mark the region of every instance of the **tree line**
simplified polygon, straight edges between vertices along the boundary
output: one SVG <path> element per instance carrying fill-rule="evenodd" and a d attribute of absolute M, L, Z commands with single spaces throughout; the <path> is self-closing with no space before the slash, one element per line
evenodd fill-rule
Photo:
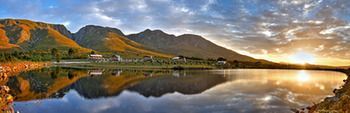
<path fill-rule="evenodd" d="M 48 51 L 19 51 L 5 52 L 1 52 L 0 55 L 0 62 L 4 62 L 21 61 L 21 60 L 28 61 L 49 61 L 54 60 L 60 63 L 61 59 L 72 59 L 85 58 L 86 55 L 81 56 L 83 55 L 78 54 L 78 50 L 70 48 L 67 50 L 60 50 L 56 48 L 53 48 Z"/>

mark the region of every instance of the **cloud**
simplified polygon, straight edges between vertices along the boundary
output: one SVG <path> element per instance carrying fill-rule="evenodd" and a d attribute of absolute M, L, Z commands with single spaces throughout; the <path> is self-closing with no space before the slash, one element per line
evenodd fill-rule
<path fill-rule="evenodd" d="M 205 4 L 201 6 L 201 11 L 207 11 L 211 8 L 209 7 L 216 2 L 216 0 L 208 0 Z"/>

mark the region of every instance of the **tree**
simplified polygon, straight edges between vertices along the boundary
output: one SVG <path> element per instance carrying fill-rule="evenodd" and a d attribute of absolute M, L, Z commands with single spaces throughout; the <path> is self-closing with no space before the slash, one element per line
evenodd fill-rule
<path fill-rule="evenodd" d="M 54 48 L 52 49 L 51 50 L 51 54 L 55 59 L 57 62 L 60 62 L 60 55 L 58 51 L 58 49 Z"/>
<path fill-rule="evenodd" d="M 233 62 L 235 67 L 239 67 L 239 61 L 235 60 Z"/>
<path fill-rule="evenodd" d="M 220 57 L 216 60 L 219 61 L 226 61 L 226 59 L 222 57 Z"/>
<path fill-rule="evenodd" d="M 90 54 L 95 54 L 95 51 L 91 51 Z"/>
<path fill-rule="evenodd" d="M 0 56 L 0 61 L 2 62 L 6 61 L 4 53 L 1 53 Z"/>
<path fill-rule="evenodd" d="M 56 62 L 60 62 L 61 58 L 60 54 L 56 54 L 55 59 L 56 57 Z"/>
<path fill-rule="evenodd" d="M 18 58 L 20 56 L 18 51 L 15 50 L 12 54 L 14 57 Z"/>
<path fill-rule="evenodd" d="M 75 53 L 74 49 L 70 48 L 68 51 L 68 56 L 72 57 Z"/>
<path fill-rule="evenodd" d="M 50 73 L 52 79 L 55 79 L 59 76 L 61 69 L 60 67 L 55 67 L 54 70 L 53 69 Z"/>
<path fill-rule="evenodd" d="M 51 54 L 52 56 L 56 56 L 58 54 L 58 50 L 56 48 L 52 48 L 54 49 L 51 49 Z"/>
<path fill-rule="evenodd" d="M 68 72 L 68 77 L 69 79 L 73 79 L 76 75 L 71 71 Z"/>

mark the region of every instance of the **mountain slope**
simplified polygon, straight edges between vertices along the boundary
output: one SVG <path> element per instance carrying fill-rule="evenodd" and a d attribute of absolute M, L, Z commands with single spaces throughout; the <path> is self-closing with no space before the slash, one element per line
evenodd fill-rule
<path fill-rule="evenodd" d="M 124 54 L 148 55 L 158 56 L 163 57 L 170 57 L 170 55 L 165 54 L 153 51 L 149 49 L 148 49 L 142 45 L 127 38 L 126 37 L 120 30 L 113 28 L 97 26 L 91 25 L 89 25 L 82 28 L 76 33 L 74 34 L 72 39 L 74 40 L 81 45 L 88 48 L 103 52 L 118 52 Z"/>
<path fill-rule="evenodd" d="M 138 34 L 132 34 L 128 36 L 128 38 L 134 41 L 145 45 L 146 46 L 150 47 L 152 49 L 162 52 L 170 54 L 178 55 L 182 55 L 190 57 L 207 58 L 211 58 L 215 59 L 219 57 L 223 57 L 230 60 L 237 60 L 252 61 L 256 61 L 253 58 L 239 54 L 231 50 L 224 48 L 213 43 L 207 40 L 202 37 L 197 35 L 187 34 L 179 36 L 176 37 L 176 36 L 164 33 L 163 31 L 157 30 L 152 31 L 148 29 Z"/>
<path fill-rule="evenodd" d="M 36 22 L 28 20 L 12 19 L 1 19 L 0 22 L 0 49 L 3 50 L 11 50 L 15 49 L 28 50 L 47 50 L 52 48 L 65 49 L 72 48 L 81 50 L 85 51 L 89 50 L 80 46 L 75 42 L 72 39 L 68 38 L 57 29 L 67 29 L 62 25 L 57 25 L 44 23 L 40 22 Z"/>
<path fill-rule="evenodd" d="M 119 29 L 113 28 L 90 25 L 83 27 L 76 33 L 71 33 L 65 26 L 61 25 L 30 21 L 31 20 L 9 19 L 0 19 L 0 50 L 48 50 L 52 48 L 65 49 L 73 48 L 82 51 L 87 52 L 91 49 L 102 52 L 118 52 L 118 54 L 133 56 L 141 56 L 148 55 L 164 57 L 170 57 L 174 55 L 182 55 L 190 57 L 207 58 L 211 58 L 215 59 L 219 57 L 224 57 L 230 60 L 238 60 L 253 61 L 254 59 L 237 53 L 228 49 L 219 46 L 205 39 L 200 36 L 187 34 L 186 35 L 176 36 L 167 34 L 159 30 L 146 30 L 140 33 L 127 36 L 122 33 Z"/>

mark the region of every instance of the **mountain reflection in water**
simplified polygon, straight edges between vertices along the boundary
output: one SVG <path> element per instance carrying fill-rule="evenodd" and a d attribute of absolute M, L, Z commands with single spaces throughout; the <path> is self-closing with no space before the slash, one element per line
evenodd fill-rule
<path fill-rule="evenodd" d="M 47 113 L 75 113 L 79 112 L 86 113 L 139 113 L 143 112 L 154 113 L 164 113 L 193 112 L 197 113 L 224 112 L 244 112 L 248 113 L 261 112 L 291 112 L 290 108 L 299 108 L 319 101 L 327 96 L 332 94 L 332 90 L 342 85 L 342 80 L 346 78 L 345 75 L 337 72 L 319 71 L 291 70 L 254 70 L 250 69 L 224 70 L 186 70 L 182 71 L 162 70 L 113 70 L 109 69 L 95 70 L 64 68 L 54 68 L 46 69 L 24 73 L 18 76 L 12 77 L 8 80 L 7 85 L 11 88 L 11 92 L 16 98 L 15 109 L 21 112 L 30 113 L 44 112 Z"/>

